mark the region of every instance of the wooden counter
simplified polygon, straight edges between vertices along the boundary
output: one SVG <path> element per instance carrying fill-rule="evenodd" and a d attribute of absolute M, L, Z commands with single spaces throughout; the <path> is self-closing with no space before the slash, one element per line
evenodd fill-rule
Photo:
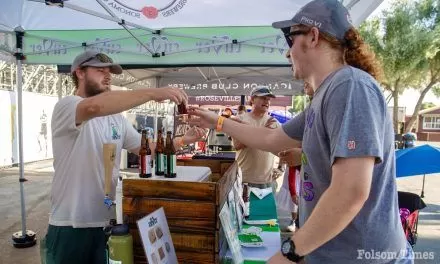
<path fill-rule="evenodd" d="M 227 200 L 227 196 L 237 178 L 237 163 L 222 164 L 214 160 L 205 163 L 201 160 L 188 160 L 183 163 L 196 167 L 196 163 L 209 168 L 220 177 L 218 181 L 212 178 L 208 181 L 201 182 L 169 181 L 165 179 L 146 180 L 132 179 L 123 179 L 123 211 L 124 221 L 130 225 L 130 231 L 133 236 L 135 263 L 147 263 L 136 221 L 157 209 L 163 207 L 166 215 L 179 263 L 219 263 L 223 256 L 219 252 L 226 254 L 225 250 L 219 251 L 226 244 L 220 229 L 221 225 L 218 215 L 222 206 Z M 180 161 L 179 165 L 183 165 Z"/>

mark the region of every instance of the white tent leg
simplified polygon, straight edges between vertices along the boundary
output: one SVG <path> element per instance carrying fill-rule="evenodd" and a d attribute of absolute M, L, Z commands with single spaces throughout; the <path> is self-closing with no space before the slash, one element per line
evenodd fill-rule
<path fill-rule="evenodd" d="M 157 136 L 158 130 L 157 132 L 158 126 L 158 110 L 159 104 L 160 103 L 156 102 L 155 107 L 154 120 L 153 122 L 154 140 L 157 141 Z M 155 88 L 159 88 L 159 85 L 160 77 L 156 77 L 155 80 Z"/>
<path fill-rule="evenodd" d="M 21 209 L 22 230 L 13 234 L 12 236 L 14 247 L 21 248 L 25 248 L 33 246 L 36 244 L 36 237 L 35 232 L 30 230 L 26 230 L 26 216 L 25 203 L 24 188 L 23 183 L 27 181 L 24 177 L 24 166 L 23 143 L 23 126 L 22 117 L 23 113 L 22 106 L 22 87 L 23 89 L 22 81 L 22 46 L 23 30 L 20 28 L 16 29 L 17 41 L 16 66 L 17 64 L 16 79 L 16 103 L 18 110 L 17 116 L 18 136 L 19 171 L 20 177 L 19 176 L 20 187 Z"/>

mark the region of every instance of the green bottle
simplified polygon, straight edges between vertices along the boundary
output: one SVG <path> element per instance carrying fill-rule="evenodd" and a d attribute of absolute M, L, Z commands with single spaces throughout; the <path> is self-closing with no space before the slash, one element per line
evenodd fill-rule
<path fill-rule="evenodd" d="M 115 225 L 112 229 L 111 235 L 108 241 L 109 259 L 109 263 L 114 264 L 133 264 L 133 240 L 131 235 L 129 231 L 128 225 L 124 224 Z"/>

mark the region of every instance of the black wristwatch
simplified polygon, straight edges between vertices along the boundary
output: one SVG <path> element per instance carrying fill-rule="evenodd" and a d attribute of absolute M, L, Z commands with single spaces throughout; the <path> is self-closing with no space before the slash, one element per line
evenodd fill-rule
<path fill-rule="evenodd" d="M 293 239 L 292 241 L 290 237 L 282 243 L 281 247 L 281 251 L 284 257 L 285 257 L 289 260 L 294 262 L 298 262 L 302 260 L 304 257 L 297 254 L 296 255 L 295 249 L 295 245 Z"/>

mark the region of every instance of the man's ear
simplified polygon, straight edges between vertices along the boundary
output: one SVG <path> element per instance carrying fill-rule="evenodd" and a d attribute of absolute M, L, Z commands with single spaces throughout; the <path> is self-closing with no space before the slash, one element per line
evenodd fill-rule
<path fill-rule="evenodd" d="M 77 68 L 75 71 L 76 75 L 78 79 L 83 79 L 85 75 L 85 69 Z"/>
<path fill-rule="evenodd" d="M 252 106 L 254 102 L 254 97 L 251 96 L 249 102 L 250 106 Z"/>
<path fill-rule="evenodd" d="M 319 30 L 315 27 L 314 26 L 311 30 L 311 34 L 312 36 L 311 41 L 311 45 L 312 47 L 316 47 L 318 45 L 319 35 L 320 34 Z"/>

